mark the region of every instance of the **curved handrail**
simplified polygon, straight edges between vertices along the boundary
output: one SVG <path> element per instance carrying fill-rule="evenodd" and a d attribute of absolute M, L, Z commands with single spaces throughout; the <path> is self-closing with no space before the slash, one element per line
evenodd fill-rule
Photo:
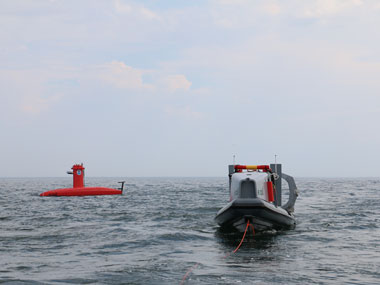
<path fill-rule="evenodd" d="M 293 177 L 284 173 L 282 173 L 282 178 L 288 183 L 289 189 L 289 199 L 285 205 L 281 206 L 284 209 L 290 213 L 294 212 L 294 206 L 297 198 L 299 194 L 299 192 L 295 183 L 295 181 Z"/>

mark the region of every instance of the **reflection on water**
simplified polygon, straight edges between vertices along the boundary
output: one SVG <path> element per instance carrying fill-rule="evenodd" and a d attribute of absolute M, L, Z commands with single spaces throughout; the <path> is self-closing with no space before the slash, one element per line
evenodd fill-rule
<path fill-rule="evenodd" d="M 244 247 L 250 248 L 261 249 L 266 249 L 271 247 L 276 241 L 276 237 L 282 233 L 281 231 L 276 231 L 276 230 L 253 233 L 253 231 L 249 228 L 245 237 L 244 242 Z M 232 250 L 240 242 L 244 234 L 240 232 L 233 228 L 216 228 L 215 235 L 216 241 L 220 243 L 224 248 L 230 247 Z"/>

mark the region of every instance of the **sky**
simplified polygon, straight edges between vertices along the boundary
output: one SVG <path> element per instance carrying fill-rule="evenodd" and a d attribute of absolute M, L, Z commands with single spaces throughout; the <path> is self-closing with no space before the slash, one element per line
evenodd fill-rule
<path fill-rule="evenodd" d="M 74 163 L 84 163 L 87 176 L 227 176 L 227 164 L 232 164 L 234 154 L 239 164 L 267 164 L 273 162 L 275 154 L 285 173 L 299 177 L 378 177 L 380 173 L 379 159 L 380 131 L 380 2 L 376 0 L 157 0 L 132 1 L 124 0 L 33 0 L 0 0 L 0 177 L 51 177 L 64 176 Z"/>

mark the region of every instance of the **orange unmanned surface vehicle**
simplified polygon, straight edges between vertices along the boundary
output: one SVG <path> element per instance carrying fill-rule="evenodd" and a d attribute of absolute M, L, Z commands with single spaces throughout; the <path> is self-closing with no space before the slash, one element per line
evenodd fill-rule
<path fill-rule="evenodd" d="M 106 195 L 120 195 L 123 193 L 123 189 L 125 181 L 119 182 L 121 183 L 121 187 L 117 189 L 108 188 L 104 187 L 84 187 L 84 169 L 83 164 L 74 164 L 71 171 L 66 172 L 73 175 L 73 188 L 63 188 L 51 190 L 41 193 L 40 196 L 83 196 Z"/>

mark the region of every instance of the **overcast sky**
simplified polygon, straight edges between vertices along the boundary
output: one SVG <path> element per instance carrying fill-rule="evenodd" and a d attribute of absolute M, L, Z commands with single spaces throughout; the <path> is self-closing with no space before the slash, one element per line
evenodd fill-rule
<path fill-rule="evenodd" d="M 189 1 L 155 0 L 138 1 L 0 0 L 0 176 L 62 176 L 75 163 L 84 162 L 87 176 L 225 176 L 234 153 L 239 164 L 263 164 L 273 162 L 276 153 L 286 172 L 295 176 L 379 176 L 380 112 L 380 2 L 376 0 L 196 0 Z"/>

